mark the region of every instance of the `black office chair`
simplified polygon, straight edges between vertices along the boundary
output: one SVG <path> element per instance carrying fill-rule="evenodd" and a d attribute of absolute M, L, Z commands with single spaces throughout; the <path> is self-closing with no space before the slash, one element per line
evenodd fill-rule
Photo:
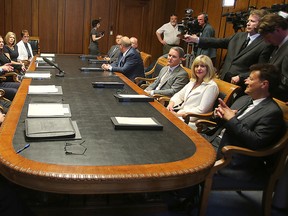
<path fill-rule="evenodd" d="M 37 36 L 30 36 L 29 41 L 30 44 L 32 48 L 33 55 L 38 55 L 36 54 L 40 55 L 40 38 Z"/>

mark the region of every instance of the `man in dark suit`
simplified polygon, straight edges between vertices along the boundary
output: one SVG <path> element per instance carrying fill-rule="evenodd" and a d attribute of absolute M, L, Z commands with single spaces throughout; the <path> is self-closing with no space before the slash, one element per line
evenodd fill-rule
<path fill-rule="evenodd" d="M 117 61 L 121 52 L 119 47 L 121 39 L 124 36 L 120 35 L 117 35 L 115 40 L 116 42 L 116 44 L 111 46 L 111 47 L 108 52 L 106 57 L 104 59 L 112 63 Z"/>
<path fill-rule="evenodd" d="M 120 45 L 119 45 L 121 53 L 118 59 L 118 61 L 111 64 L 104 64 L 102 65 L 102 69 L 114 72 L 120 72 L 122 73 L 131 80 L 134 81 L 135 77 L 144 77 L 144 67 L 143 62 L 139 53 L 131 46 L 131 42 L 129 38 L 125 36 L 121 38 Z"/>
<path fill-rule="evenodd" d="M 280 108 L 272 98 L 271 93 L 278 85 L 280 81 L 280 73 L 274 65 L 265 63 L 267 64 L 258 64 L 251 66 L 251 73 L 244 83 L 248 86 L 245 91 L 246 95 L 237 99 L 230 108 L 219 98 L 219 105 L 214 112 L 215 119 L 219 120 L 218 127 L 211 131 L 210 133 L 203 135 L 207 140 L 211 142 L 218 154 L 219 159 L 221 156 L 221 150 L 223 146 L 230 145 L 238 146 L 256 150 L 262 149 L 273 144 L 278 141 L 283 134 L 286 128 L 283 118 L 283 114 Z M 247 173 L 247 179 L 249 171 L 253 174 L 257 169 L 261 169 L 269 164 L 269 159 L 267 162 L 266 158 L 252 158 L 248 156 L 239 155 L 235 155 L 230 167 L 237 169 L 245 168 L 245 170 L 249 170 Z"/>
<path fill-rule="evenodd" d="M 281 82 L 277 90 L 273 96 L 288 103 L 288 21 L 280 15 L 276 14 L 269 14 L 264 16 L 260 23 L 259 28 L 260 33 L 263 37 L 265 41 L 275 46 L 275 48 L 268 62 L 274 65 L 277 66 L 281 73 Z"/>
<path fill-rule="evenodd" d="M 172 47 L 169 52 L 168 55 L 168 66 L 163 67 L 160 72 L 159 75 L 156 80 L 145 89 L 145 91 L 151 95 L 158 94 L 164 95 L 167 96 L 172 96 L 177 92 L 183 88 L 189 81 L 189 77 L 187 72 L 181 67 L 181 63 L 184 58 L 185 53 L 183 49 L 180 47 Z"/>
<path fill-rule="evenodd" d="M 260 20 L 267 12 L 264 10 L 252 10 L 247 22 L 246 32 L 239 32 L 227 38 L 210 38 L 198 37 L 194 35 L 185 35 L 185 41 L 198 43 L 198 47 L 205 48 L 211 47 L 216 48 L 222 48 L 227 49 L 227 52 L 224 63 L 220 71 L 220 75 L 221 79 L 238 85 L 245 88 L 244 81 L 249 75 L 249 67 L 254 64 L 259 63 L 263 63 L 268 62 L 271 53 L 273 48 L 271 45 L 271 47 L 266 44 L 263 39 L 258 33 L 258 27 Z"/>

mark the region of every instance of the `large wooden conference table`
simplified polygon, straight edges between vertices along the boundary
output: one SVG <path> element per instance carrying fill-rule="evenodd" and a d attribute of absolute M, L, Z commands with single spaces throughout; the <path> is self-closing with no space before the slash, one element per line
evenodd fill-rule
<path fill-rule="evenodd" d="M 113 95 L 117 93 L 136 93 L 141 94 L 145 92 L 120 73 L 102 72 L 82 72 L 78 69 L 83 66 L 89 66 L 88 61 L 73 55 L 57 55 L 55 61 L 61 69 L 65 71 L 65 77 L 55 77 L 56 69 L 48 69 L 52 74 L 52 78 L 47 80 L 39 80 L 23 79 L 21 85 L 3 124 L 0 129 L 0 171 L 2 175 L 11 181 L 19 185 L 41 191 L 72 194 L 103 194 L 149 192 L 172 190 L 191 186 L 202 182 L 213 165 L 216 157 L 214 150 L 208 142 L 183 122 L 172 114 L 164 107 L 156 101 L 152 102 L 119 102 Z M 83 155 L 66 155 L 64 148 L 68 141 L 40 141 L 29 142 L 30 147 L 16 155 L 16 150 L 22 148 L 27 142 L 24 135 L 24 122 L 27 117 L 27 107 L 33 100 L 33 96 L 27 94 L 29 84 L 38 85 L 52 84 L 62 86 L 63 94 L 61 101 L 70 105 L 72 115 L 71 119 L 76 121 L 83 140 L 74 140 L 68 142 L 76 144 L 85 141 L 83 144 L 87 149 Z M 163 125 L 163 130 L 115 130 L 110 118 L 114 116 L 145 117 L 153 117 Z M 93 88 L 90 82 L 94 81 L 120 81 L 125 83 L 124 89 Z M 40 70 L 32 63 L 30 70 Z"/>

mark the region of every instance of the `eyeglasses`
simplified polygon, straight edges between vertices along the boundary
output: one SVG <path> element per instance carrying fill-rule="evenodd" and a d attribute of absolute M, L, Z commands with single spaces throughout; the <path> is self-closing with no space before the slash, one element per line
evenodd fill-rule
<path fill-rule="evenodd" d="M 64 150 L 66 155 L 84 155 L 87 149 L 83 144 L 85 141 L 85 140 L 80 143 L 71 143 L 67 142 L 65 143 Z"/>

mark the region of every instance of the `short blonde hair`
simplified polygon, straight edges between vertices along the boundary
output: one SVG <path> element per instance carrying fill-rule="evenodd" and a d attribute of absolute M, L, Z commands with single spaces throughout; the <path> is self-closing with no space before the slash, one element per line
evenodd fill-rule
<path fill-rule="evenodd" d="M 4 40 L 5 44 L 8 44 L 9 38 L 12 34 L 13 35 L 15 39 L 14 38 L 14 43 L 11 45 L 15 46 L 16 44 L 16 34 L 13 32 L 8 32 L 5 36 Z"/>
<path fill-rule="evenodd" d="M 191 75 L 191 80 L 197 80 L 197 77 L 195 73 L 195 67 L 200 64 L 204 64 L 206 66 L 207 70 L 207 72 L 203 80 L 203 81 L 207 83 L 215 77 L 215 69 L 211 60 L 208 56 L 204 55 L 198 55 L 193 62 L 192 66 L 191 67 L 192 74 Z"/>

